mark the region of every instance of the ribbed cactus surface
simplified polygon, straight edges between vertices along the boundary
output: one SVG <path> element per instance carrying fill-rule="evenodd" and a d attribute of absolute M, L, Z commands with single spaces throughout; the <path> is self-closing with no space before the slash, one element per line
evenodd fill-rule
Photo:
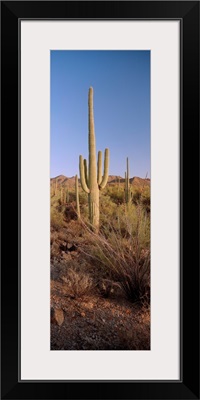
<path fill-rule="evenodd" d="M 65 195 L 65 199 L 66 203 L 69 203 L 69 191 L 67 187 Z"/>
<path fill-rule="evenodd" d="M 63 197 L 64 193 L 63 186 L 61 186 L 60 191 L 60 200 L 61 204 L 64 204 L 64 200 Z"/>
<path fill-rule="evenodd" d="M 129 178 L 129 161 L 127 156 L 127 169 L 125 173 L 125 201 L 127 204 L 130 203 L 132 196 L 130 185 Z"/>
<path fill-rule="evenodd" d="M 89 156 L 89 164 L 87 167 L 87 160 L 80 155 L 79 161 L 80 177 L 81 185 L 83 190 L 88 193 L 89 215 L 90 222 L 96 230 L 98 230 L 99 224 L 99 190 L 103 189 L 106 186 L 108 178 L 109 160 L 109 150 L 105 148 L 104 167 L 104 172 L 102 176 L 102 153 L 100 150 L 98 153 L 98 163 L 96 163 L 96 153 L 95 132 L 94 121 L 93 98 L 93 89 L 94 88 L 90 87 L 88 97 L 88 120 L 89 130 L 88 134 Z"/>

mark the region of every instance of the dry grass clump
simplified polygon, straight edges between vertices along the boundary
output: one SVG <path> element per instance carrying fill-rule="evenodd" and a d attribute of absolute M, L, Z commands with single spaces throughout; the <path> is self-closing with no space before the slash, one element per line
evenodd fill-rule
<path fill-rule="evenodd" d="M 87 231 L 87 242 L 83 245 L 81 250 L 90 260 L 90 262 L 96 264 L 96 268 L 100 267 L 106 270 L 112 280 L 120 285 L 128 299 L 133 302 L 150 303 L 150 250 L 145 246 L 147 243 L 147 235 L 144 230 L 145 230 L 143 215 L 141 211 L 137 209 L 135 213 L 131 212 L 130 206 L 128 211 L 122 216 L 118 217 L 117 225 L 108 224 L 101 229 L 99 233 L 95 233 L 86 226 L 84 227 Z"/>
<path fill-rule="evenodd" d="M 66 284 L 71 296 L 75 298 L 80 298 L 93 292 L 94 286 L 94 282 L 91 276 L 83 271 L 79 270 L 76 268 L 69 268 L 66 272 L 66 273 L 62 278 L 63 282 Z"/>
<path fill-rule="evenodd" d="M 141 256 L 137 256 L 131 247 L 121 241 L 120 245 L 117 244 L 117 241 L 112 243 L 102 235 L 91 234 L 91 239 L 90 254 L 86 248 L 85 251 L 90 258 L 101 265 L 108 270 L 112 279 L 120 285 L 129 300 L 134 301 L 132 302 L 138 301 L 142 302 L 145 301 L 149 302 L 150 298 L 150 257 L 149 253 L 145 258 Z"/>
<path fill-rule="evenodd" d="M 52 206 L 51 207 L 51 217 L 50 215 L 51 221 L 51 228 L 53 228 L 57 231 L 59 231 L 64 225 L 63 216 L 58 210 L 58 209 Z"/>

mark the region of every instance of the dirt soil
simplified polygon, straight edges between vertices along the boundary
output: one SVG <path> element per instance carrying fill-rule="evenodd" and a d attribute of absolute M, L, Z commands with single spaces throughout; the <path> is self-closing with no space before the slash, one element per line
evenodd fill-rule
<path fill-rule="evenodd" d="M 77 265 L 84 270 L 89 267 L 84 265 L 81 254 L 77 251 L 77 244 L 72 243 L 63 243 L 63 236 L 52 231 L 51 240 L 51 350 L 150 350 L 150 312 L 149 307 L 145 307 L 128 301 L 116 285 L 112 286 L 109 292 L 102 292 L 98 286 L 96 286 L 82 294 L 74 294 L 65 278 L 68 269 Z M 94 276 L 93 271 L 88 270 L 92 278 Z"/>

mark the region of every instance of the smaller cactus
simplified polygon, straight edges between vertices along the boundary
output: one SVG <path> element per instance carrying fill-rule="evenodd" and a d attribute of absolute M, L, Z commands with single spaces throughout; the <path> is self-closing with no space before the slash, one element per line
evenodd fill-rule
<path fill-rule="evenodd" d="M 63 196 L 64 194 L 63 186 L 61 186 L 60 191 L 60 198 L 61 206 L 64 202 Z"/>
<path fill-rule="evenodd" d="M 79 197 L 78 182 L 78 177 L 76 174 L 75 179 L 75 185 L 76 201 L 76 205 L 78 220 L 80 217 L 80 210 Z"/>
<path fill-rule="evenodd" d="M 66 203 L 69 203 L 69 197 L 70 199 L 69 195 L 69 191 L 67 187 L 65 195 L 65 199 Z"/>
<path fill-rule="evenodd" d="M 127 171 L 125 173 L 125 200 L 126 204 L 129 204 L 130 203 L 132 198 L 132 194 L 130 186 L 129 175 L 129 161 L 127 156 Z"/>

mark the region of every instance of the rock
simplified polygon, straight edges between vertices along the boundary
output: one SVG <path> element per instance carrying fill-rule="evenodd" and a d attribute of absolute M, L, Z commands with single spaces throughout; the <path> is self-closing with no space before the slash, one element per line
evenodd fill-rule
<path fill-rule="evenodd" d="M 59 247 L 61 251 L 67 251 L 67 243 L 64 241 L 61 242 Z"/>
<path fill-rule="evenodd" d="M 85 317 L 86 313 L 85 315 L 85 312 L 81 312 L 81 316 L 84 317 Z"/>
<path fill-rule="evenodd" d="M 63 250 L 62 254 L 62 258 L 65 260 L 71 260 L 72 258 L 71 254 L 65 253 Z"/>
<path fill-rule="evenodd" d="M 54 241 L 52 244 L 51 250 L 52 254 L 58 254 L 59 252 L 59 245 Z"/>
<path fill-rule="evenodd" d="M 59 276 L 59 272 L 55 269 L 51 268 L 51 280 L 57 280 Z"/>
<path fill-rule="evenodd" d="M 56 324 L 60 326 L 63 324 L 64 320 L 64 313 L 62 309 L 58 309 L 51 307 L 51 322 L 52 324 Z"/>
<path fill-rule="evenodd" d="M 68 251 L 73 252 L 71 251 L 76 251 L 77 247 L 73 244 L 72 243 L 68 243 L 67 246 Z"/>

